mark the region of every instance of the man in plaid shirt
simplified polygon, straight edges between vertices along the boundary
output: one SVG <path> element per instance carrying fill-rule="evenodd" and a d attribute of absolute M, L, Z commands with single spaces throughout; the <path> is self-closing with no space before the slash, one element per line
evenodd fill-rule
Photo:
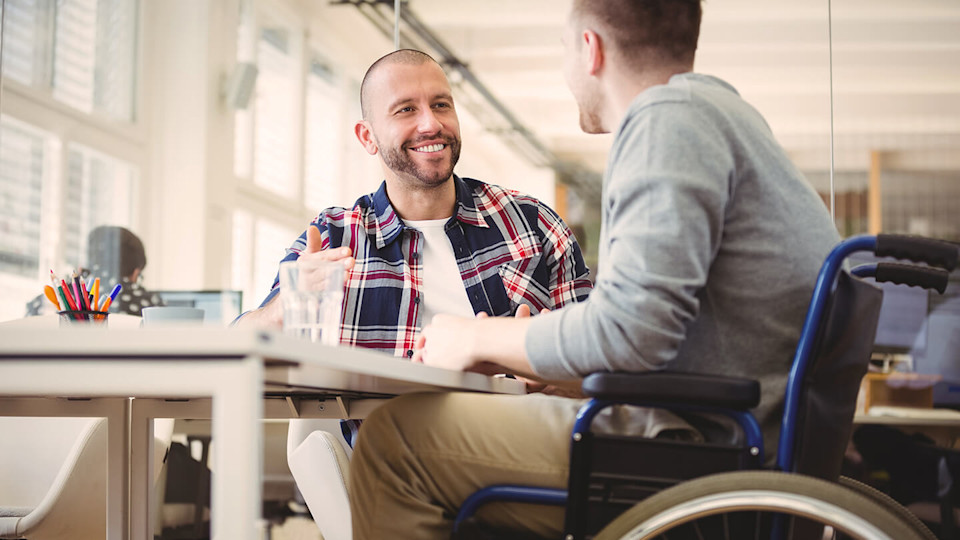
<path fill-rule="evenodd" d="M 351 209 L 326 208 L 288 250 L 283 262 L 303 257 L 343 261 L 347 270 L 340 343 L 374 349 L 411 358 L 421 328 L 437 313 L 508 315 L 535 313 L 585 299 L 591 288 L 581 251 L 571 231 L 553 210 L 530 196 L 452 174 L 460 152 L 459 126 L 448 82 L 440 66 L 426 54 L 408 49 L 388 54 L 370 67 L 361 87 L 361 105 L 364 119 L 356 125 L 356 135 L 370 155 L 379 155 L 385 180 L 377 192 L 359 198 Z M 244 316 L 243 320 L 264 320 L 278 325 L 282 319 L 277 280 L 259 309 Z"/>
<path fill-rule="evenodd" d="M 405 358 L 411 357 L 421 329 L 437 313 L 500 316 L 524 316 L 586 299 L 592 287 L 575 236 L 554 211 L 530 196 L 452 174 L 460 152 L 460 132 L 449 83 L 439 64 L 420 51 L 399 50 L 385 56 L 370 66 L 361 86 L 362 121 L 356 125 L 355 134 L 370 155 L 379 155 L 385 179 L 377 192 L 359 198 L 352 208 L 326 208 L 288 250 L 283 262 L 304 257 L 343 262 L 347 266 L 340 344 L 375 349 Z M 324 537 L 350 536 L 338 528 L 350 523 L 345 488 L 333 480 L 347 471 L 326 469 L 331 460 L 312 454 L 312 467 L 300 488 Z M 282 317 L 276 278 L 271 291 L 258 309 L 242 316 L 241 323 L 258 322 L 280 326 Z M 305 431 L 314 429 L 313 423 L 292 423 L 288 448 L 298 448 Z M 355 440 L 360 421 L 348 420 L 340 424 L 346 441 Z"/>

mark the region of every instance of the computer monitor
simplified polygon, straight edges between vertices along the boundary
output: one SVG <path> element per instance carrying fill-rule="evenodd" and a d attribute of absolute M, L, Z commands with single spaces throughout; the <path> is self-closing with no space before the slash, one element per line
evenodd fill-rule
<path fill-rule="evenodd" d="M 941 407 L 960 408 L 960 269 L 951 272 L 949 282 L 944 294 L 913 287 L 883 283 L 878 285 L 885 290 L 875 342 L 874 350 L 878 352 L 893 352 L 910 354 L 913 364 L 913 370 L 918 373 L 942 376 L 942 381 L 934 385 L 933 394 L 934 405 Z M 856 260 L 852 266 L 866 262 L 878 262 L 874 260 Z"/>
<path fill-rule="evenodd" d="M 884 292 L 875 341 L 875 349 L 893 352 L 904 352 L 926 349 L 927 331 L 926 321 L 929 303 L 929 292 L 923 289 L 881 282 L 880 286 Z"/>
<path fill-rule="evenodd" d="M 156 292 L 168 306 L 198 307 L 204 310 L 204 324 L 222 326 L 230 323 L 241 313 L 242 291 L 236 290 L 202 290 L 198 291 L 178 290 L 161 290 Z"/>

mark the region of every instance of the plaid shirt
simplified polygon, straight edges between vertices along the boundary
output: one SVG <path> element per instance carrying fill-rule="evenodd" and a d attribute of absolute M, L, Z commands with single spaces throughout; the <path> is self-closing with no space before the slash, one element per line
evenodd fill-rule
<path fill-rule="evenodd" d="M 445 226 L 469 300 L 475 313 L 483 311 L 492 316 L 512 315 L 520 304 L 527 304 L 535 314 L 543 308 L 556 309 L 568 303 L 585 300 L 591 289 L 581 251 L 571 231 L 554 211 L 531 197 L 472 179 L 453 176 L 457 192 L 456 213 Z M 344 345 L 375 349 L 399 356 L 412 356 L 415 341 L 422 326 L 420 300 L 423 283 L 423 269 L 419 255 L 423 242 L 421 232 L 404 225 L 388 200 L 385 181 L 377 192 L 358 198 L 352 209 L 330 208 L 321 212 L 313 223 L 321 231 L 323 248 L 350 247 L 356 260 L 354 268 L 347 273 L 340 342 Z M 283 261 L 296 260 L 306 245 L 306 230 L 287 251 Z M 276 278 L 263 306 L 279 291 Z"/>

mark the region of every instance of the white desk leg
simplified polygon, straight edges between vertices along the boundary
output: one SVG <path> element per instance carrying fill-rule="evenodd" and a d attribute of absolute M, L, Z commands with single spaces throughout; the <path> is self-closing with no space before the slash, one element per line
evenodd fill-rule
<path fill-rule="evenodd" d="M 212 405 L 212 429 L 214 468 L 212 482 L 212 498 L 211 535 L 214 540 L 258 540 L 263 527 L 261 495 L 262 477 L 262 438 L 261 425 L 263 414 L 262 392 L 263 370 L 262 361 L 258 358 L 248 358 L 225 369 L 217 372 L 218 382 Z M 252 521 L 242 517 L 253 517 Z"/>
<path fill-rule="evenodd" d="M 134 399 L 131 406 L 131 417 L 130 432 L 131 436 L 130 457 L 130 512 L 131 538 L 135 540 L 140 539 L 152 539 L 154 522 L 151 517 L 154 506 L 153 466 L 154 458 L 154 439 L 152 415 L 143 400 Z"/>
<path fill-rule="evenodd" d="M 108 399 L 107 412 L 107 426 L 108 430 L 107 453 L 107 539 L 112 540 L 118 540 L 129 538 L 129 529 L 127 501 L 128 501 L 128 474 L 129 414 L 130 400 L 126 398 Z"/>

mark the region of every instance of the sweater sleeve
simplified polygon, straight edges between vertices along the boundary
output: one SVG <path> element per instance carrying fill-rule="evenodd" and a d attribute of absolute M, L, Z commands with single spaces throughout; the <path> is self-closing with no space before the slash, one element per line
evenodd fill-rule
<path fill-rule="evenodd" d="M 585 302 L 533 318 L 525 345 L 533 369 L 541 376 L 552 379 L 577 378 L 596 371 L 639 371 L 663 369 L 675 356 L 684 338 L 687 325 L 699 314 L 698 294 L 705 284 L 723 232 L 724 213 L 733 177 L 733 157 L 712 126 L 704 126 L 688 102 L 655 103 L 632 113 L 622 125 L 614 143 L 604 187 L 604 212 L 599 269 L 596 286 Z"/>

